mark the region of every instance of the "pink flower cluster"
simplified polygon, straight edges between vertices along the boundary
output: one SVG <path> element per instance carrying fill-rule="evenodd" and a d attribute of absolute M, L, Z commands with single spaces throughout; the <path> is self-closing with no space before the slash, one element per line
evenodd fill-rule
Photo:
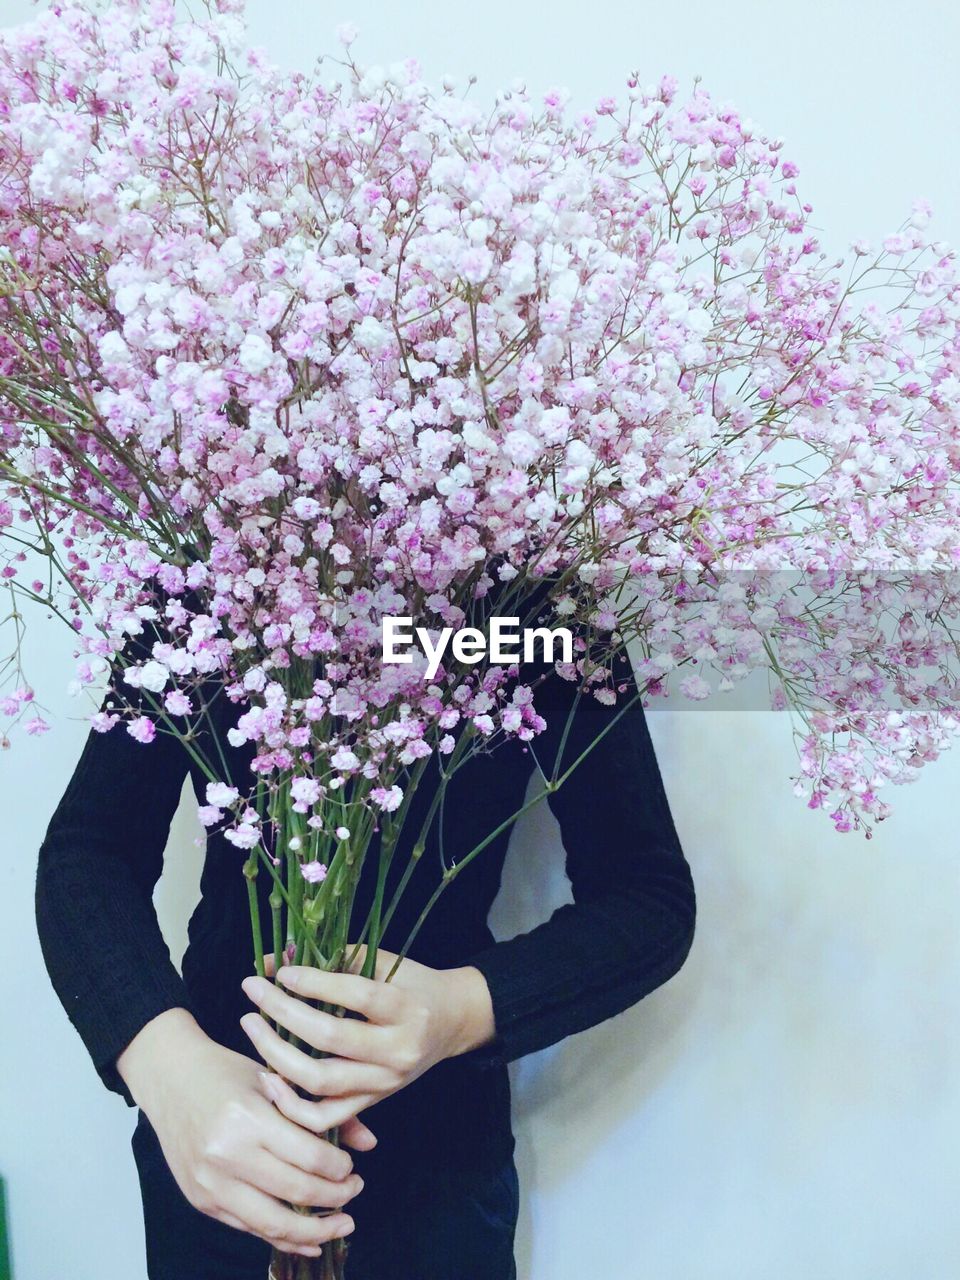
<path fill-rule="evenodd" d="M 422 626 L 462 625 L 474 601 L 493 588 L 552 580 L 556 619 L 635 641 L 638 673 L 657 691 L 682 666 L 681 693 L 699 699 L 759 667 L 770 666 L 809 721 L 797 791 L 831 810 L 840 829 L 888 812 L 875 792 L 936 755 L 959 726 L 960 687 L 944 673 L 959 594 L 943 576 L 960 563 L 960 290 L 954 253 L 928 237 L 926 204 L 874 250 L 858 241 L 847 266 L 822 252 L 782 147 L 698 87 L 682 102 L 671 77 L 573 115 L 561 93 L 501 92 L 491 110 L 425 84 L 416 63 L 283 75 L 245 45 L 240 4 L 220 3 L 201 20 L 183 20 L 168 1 L 60 4 L 0 42 L 0 526 L 37 522 L 44 555 L 51 544 L 85 654 L 85 683 L 150 616 L 159 583 L 171 638 L 128 675 L 176 717 L 192 713 L 200 681 L 217 674 L 241 709 L 229 740 L 256 743 L 260 776 L 295 775 L 303 813 L 361 777 L 380 813 L 400 806 L 400 776 L 428 754 L 453 751 L 455 727 L 468 722 L 480 738 L 531 737 L 544 726 L 506 668 L 443 669 L 427 684 L 421 667 L 382 664 L 380 617 L 411 613 Z M 868 628 L 810 614 L 802 637 L 792 590 L 770 593 L 768 573 L 854 577 L 849 615 L 917 617 L 936 596 L 940 629 L 928 627 L 924 662 L 940 671 L 925 682 L 905 672 L 902 647 L 878 647 Z M 256 841 L 256 814 L 237 796 L 234 840 Z M 3 574 L 25 592 L 17 543 Z M 127 727 L 148 742 L 155 725 L 142 715 Z"/>

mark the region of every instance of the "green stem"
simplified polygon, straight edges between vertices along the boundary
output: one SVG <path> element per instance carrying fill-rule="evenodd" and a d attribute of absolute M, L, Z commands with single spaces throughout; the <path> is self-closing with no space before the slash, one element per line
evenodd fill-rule
<path fill-rule="evenodd" d="M 273 949 L 275 969 L 278 973 L 283 960 L 284 943 L 282 913 L 283 902 L 282 898 L 275 888 L 270 895 L 269 901 L 271 909 L 272 923 Z"/>
<path fill-rule="evenodd" d="M 529 810 L 541 801 L 545 795 L 557 790 L 614 726 L 624 713 L 641 699 L 643 692 L 638 690 L 623 706 L 589 745 L 558 778 L 545 779 L 544 787 L 512 814 L 505 819 L 480 842 L 455 864 L 445 870 L 440 882 L 426 903 L 388 975 L 386 981 L 391 980 L 408 952 L 431 910 L 447 886 L 481 851 Z"/>
<path fill-rule="evenodd" d="M 251 852 L 242 870 L 247 882 L 248 900 L 254 947 L 256 971 L 261 977 L 265 975 L 264 953 L 258 896 L 256 886 L 258 871 L 258 862 L 255 852 Z"/>
<path fill-rule="evenodd" d="M 473 734 L 472 726 L 467 725 L 459 737 L 451 755 L 448 767 L 442 771 L 441 782 L 434 796 L 415 843 L 407 866 L 384 914 L 382 926 L 382 935 L 386 932 L 415 869 L 425 849 L 427 835 L 445 790 L 459 763 Z"/>

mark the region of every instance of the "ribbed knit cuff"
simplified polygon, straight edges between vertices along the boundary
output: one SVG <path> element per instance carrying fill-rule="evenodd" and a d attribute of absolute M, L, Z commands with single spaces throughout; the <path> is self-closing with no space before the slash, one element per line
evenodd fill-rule
<path fill-rule="evenodd" d="M 171 983 L 166 986 L 161 983 L 138 992 L 137 1003 L 121 1016 L 115 1017 L 100 1031 L 91 1054 L 94 1065 L 104 1085 L 110 1090 L 119 1094 L 131 1108 L 136 1104 L 116 1066 L 118 1058 L 142 1029 L 157 1016 L 171 1009 L 182 1008 L 194 1013 L 182 984 Z"/>

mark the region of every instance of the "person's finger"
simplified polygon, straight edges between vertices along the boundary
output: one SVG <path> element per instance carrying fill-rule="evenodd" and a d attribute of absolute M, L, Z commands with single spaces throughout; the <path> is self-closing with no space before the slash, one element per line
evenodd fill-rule
<path fill-rule="evenodd" d="M 211 1215 L 221 1222 L 238 1230 L 249 1232 L 250 1228 L 247 1224 L 225 1209 L 219 1209 L 214 1212 Z"/>
<path fill-rule="evenodd" d="M 339 1141 L 354 1150 L 363 1151 L 368 1151 L 377 1145 L 378 1139 L 371 1129 L 362 1121 L 357 1116 L 353 1116 L 342 1124 L 339 1129 Z"/>
<path fill-rule="evenodd" d="M 366 959 L 368 949 L 366 944 L 349 944 L 344 955 L 350 960 L 345 973 L 360 975 Z M 375 968 L 375 980 L 384 981 L 392 969 L 397 957 L 396 953 L 379 948 Z M 274 952 L 265 952 L 263 959 L 265 976 L 273 978 L 277 972 Z M 312 972 L 328 972 L 317 969 L 313 966 L 292 966 L 286 955 L 283 960 L 283 968 L 292 967 L 306 967 Z M 397 968 L 397 975 L 403 970 L 403 964 Z M 410 963 L 405 959 L 404 963 Z"/>
<path fill-rule="evenodd" d="M 341 1181 L 334 1181 L 306 1172 L 278 1157 L 271 1151 L 264 1148 L 257 1153 L 245 1179 L 259 1190 L 295 1205 L 307 1208 L 341 1208 L 363 1188 L 363 1179 L 356 1173 Z"/>
<path fill-rule="evenodd" d="M 263 960 L 265 976 L 270 977 L 274 977 L 276 970 L 276 965 L 275 954 L 272 952 L 265 952 Z M 291 962 L 288 951 L 284 951 L 281 958 L 281 964 L 285 966 Z"/>
<path fill-rule="evenodd" d="M 355 973 L 331 972 L 308 966 L 292 965 L 283 967 L 276 980 L 285 989 L 304 999 L 318 1000 L 359 1013 L 373 1023 L 386 1024 L 397 1020 L 406 997 L 402 990 L 382 981 L 368 978 Z"/>
<path fill-rule="evenodd" d="M 317 1135 L 286 1116 L 277 1104 L 276 1090 L 284 1084 L 274 1073 L 260 1072 L 260 1079 L 264 1094 L 271 1104 L 260 1138 L 261 1144 L 279 1158 L 298 1167 L 308 1173 L 320 1176 L 332 1181 L 343 1181 L 353 1173 L 353 1161 L 347 1151 Z"/>
<path fill-rule="evenodd" d="M 314 1049 L 361 1061 L 388 1063 L 389 1055 L 388 1039 L 383 1026 L 360 1019 L 342 1017 L 314 1008 L 303 1000 L 289 994 L 265 979 L 250 977 L 243 979 L 242 986 L 249 999 L 268 1017 Z"/>
<path fill-rule="evenodd" d="M 335 1099 L 322 1099 L 318 1101 L 303 1098 L 285 1081 L 274 1075 L 269 1075 L 265 1083 L 279 1111 L 296 1125 L 317 1134 L 324 1134 L 339 1126 L 342 1135 L 349 1125 L 362 1123 L 357 1120 L 357 1113 L 372 1105 L 381 1098 L 382 1094 L 355 1094 Z"/>
<path fill-rule="evenodd" d="M 341 1124 L 340 1140 L 348 1143 L 357 1126 L 374 1141 L 367 1146 L 357 1148 L 354 1142 L 355 1149 L 367 1149 L 377 1141 L 365 1124 L 356 1119 L 356 1113 L 400 1087 L 395 1081 L 386 1089 L 363 1092 L 359 1090 L 342 1096 L 339 1100 L 347 1106 L 346 1117 L 343 1121 L 336 1121 L 325 1128 L 321 1127 L 327 1120 L 327 1110 L 319 1105 L 329 1099 L 323 1095 L 319 1101 L 304 1098 L 284 1080 L 271 1073 L 264 1083 L 278 1110 L 299 1128 L 320 1134 L 324 1134 L 337 1124 Z"/>
<path fill-rule="evenodd" d="M 334 1179 L 344 1179 L 352 1170 L 352 1160 L 342 1148 L 349 1147 L 354 1150 L 369 1151 L 378 1144 L 378 1137 L 357 1115 L 351 1115 L 337 1126 L 339 1146 L 314 1134 L 314 1117 L 310 1100 L 301 1098 L 282 1078 L 271 1072 L 260 1072 L 260 1078 L 264 1091 L 284 1119 L 293 1122 L 279 1130 L 272 1130 L 264 1143 L 276 1154 L 306 1170 Z M 361 1104 L 368 1107 L 375 1100 L 372 1095 Z"/>
<path fill-rule="evenodd" d="M 324 1134 L 338 1127 L 342 1129 L 360 1113 L 381 1100 L 384 1094 L 353 1094 L 335 1098 L 324 1098 L 314 1101 L 303 1098 L 288 1086 L 283 1089 L 285 1082 L 281 1082 L 281 1088 L 277 1092 L 277 1108 L 286 1117 L 305 1130 L 310 1130 L 317 1134 Z"/>
<path fill-rule="evenodd" d="M 264 1061 L 287 1080 L 318 1096 L 334 1091 L 342 1093 L 349 1085 L 350 1079 L 359 1080 L 364 1090 L 395 1087 L 398 1079 L 382 1064 L 357 1062 L 353 1059 L 320 1059 L 313 1057 L 280 1037 L 259 1014 L 246 1014 L 241 1020 L 241 1026 Z M 348 1073 L 348 1063 L 356 1074 Z M 361 1070 L 375 1066 L 376 1070 Z"/>
<path fill-rule="evenodd" d="M 358 1062 L 352 1059 L 329 1057 L 318 1059 L 304 1055 L 309 1061 L 302 1066 L 308 1084 L 301 1079 L 294 1080 L 316 1097 L 339 1096 L 355 1093 L 382 1093 L 394 1091 L 403 1081 L 399 1072 L 378 1064 Z M 270 1040 L 269 1045 L 265 1045 L 271 1052 L 278 1051 L 280 1047 L 289 1047 L 285 1041 Z M 271 1079 L 276 1080 L 282 1076 L 286 1079 L 294 1079 L 274 1063 L 270 1062 L 278 1074 Z"/>
<path fill-rule="evenodd" d="M 349 1215 L 340 1211 L 323 1214 L 300 1214 L 248 1183 L 238 1181 L 231 1184 L 225 1195 L 224 1209 L 243 1224 L 243 1229 L 271 1242 L 281 1251 L 302 1253 L 308 1256 L 318 1256 L 322 1245 L 333 1239 L 344 1237 L 352 1232 L 355 1224 Z"/>

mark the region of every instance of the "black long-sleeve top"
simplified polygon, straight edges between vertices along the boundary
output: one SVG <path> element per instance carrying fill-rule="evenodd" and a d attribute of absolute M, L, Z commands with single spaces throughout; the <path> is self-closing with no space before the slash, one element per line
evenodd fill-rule
<path fill-rule="evenodd" d="M 674 825 L 641 704 L 636 700 L 547 802 L 559 823 L 573 898 L 530 932 L 496 943 L 486 920 L 499 886 L 510 830 L 503 832 L 448 884 L 411 949 L 411 957 L 433 967 L 477 966 L 491 993 L 497 1035 L 491 1044 L 438 1065 L 364 1114 L 381 1141 L 370 1158 L 389 1160 L 391 1150 L 415 1150 L 439 1168 L 482 1168 L 502 1159 L 512 1148 L 507 1063 L 622 1011 L 668 980 L 682 965 L 693 941 L 695 889 Z M 40 848 L 35 909 L 43 953 L 53 985 L 106 1086 L 134 1103 L 114 1065 L 119 1054 L 148 1021 L 173 1006 L 187 1008 L 211 1037 L 238 1052 L 255 1054 L 238 1021 L 251 1007 L 239 984 L 254 969 L 243 853 L 214 831 L 208 835 L 199 902 L 189 922 L 189 942 L 179 974 L 164 944 L 152 900 L 170 827 L 188 772 L 201 798 L 207 781 L 178 738 L 163 732 L 148 746 L 134 741 L 121 724 L 104 734 L 91 730 L 74 774 L 53 815 Z M 443 807 L 443 850 L 448 859 L 467 852 L 522 805 L 535 760 L 512 740 L 471 758 L 451 779 Z M 436 821 L 383 946 L 398 951 L 442 872 Z M 549 725 L 531 744 L 542 767 L 550 773 L 577 687 L 553 674 L 536 689 L 534 703 Z M 608 708 L 587 694 L 578 700 L 562 764 L 572 763 L 623 705 Z M 387 896 L 403 869 L 439 779 L 432 762 L 418 787 L 392 864 Z M 363 923 L 374 891 L 377 859 L 373 850 L 363 869 L 353 918 Z M 234 781 L 243 788 L 254 747 L 231 748 L 223 738 Z M 263 919 L 268 921 L 269 876 L 259 875 Z M 625 657 L 618 673 L 632 697 L 637 687 Z"/>

